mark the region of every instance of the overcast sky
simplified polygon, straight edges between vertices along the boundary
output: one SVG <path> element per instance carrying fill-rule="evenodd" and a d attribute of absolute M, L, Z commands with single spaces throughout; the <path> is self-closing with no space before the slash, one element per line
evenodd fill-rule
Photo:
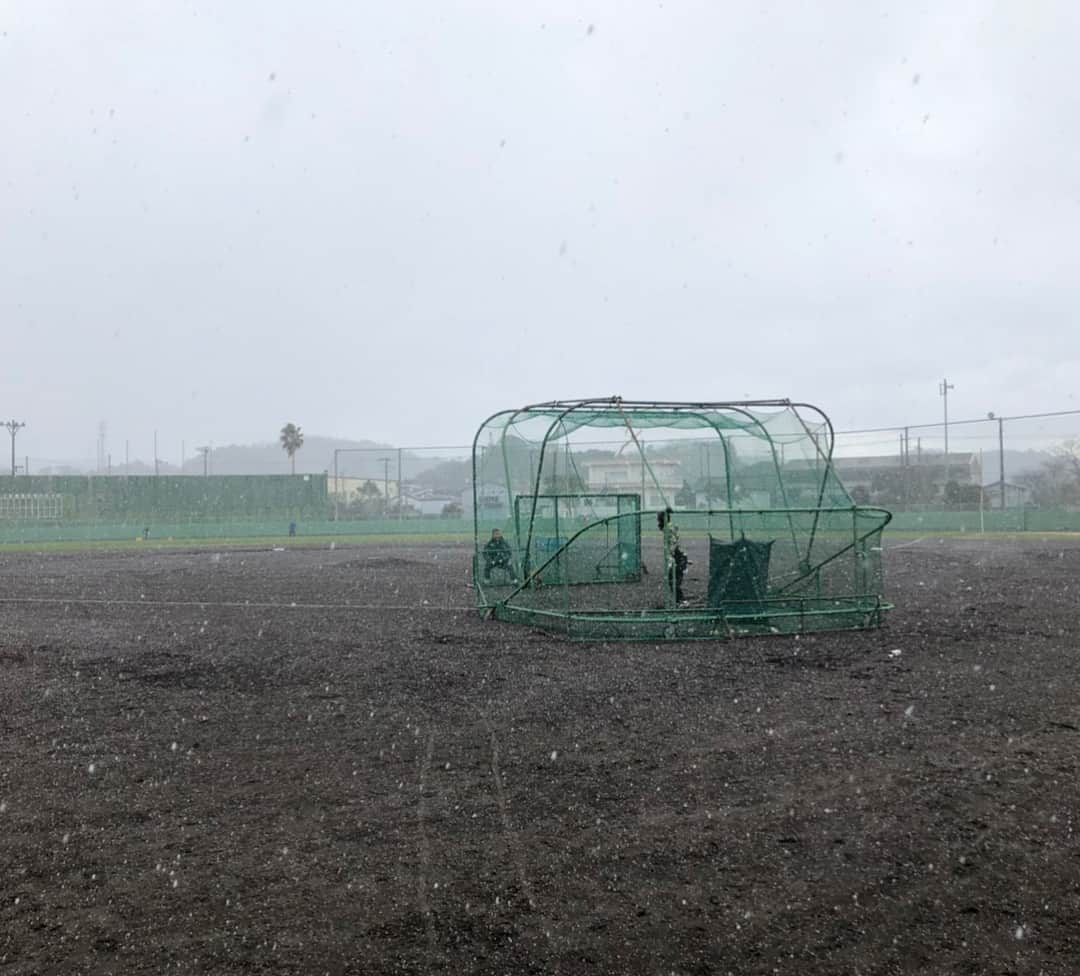
<path fill-rule="evenodd" d="M 829 3 L 629 2 L 232 0 L 228 3 L 0 1 L 0 415 L 26 421 L 18 452 L 39 458 L 94 457 L 98 422 L 107 421 L 109 452 L 150 458 L 156 428 L 163 458 L 178 459 L 180 444 L 269 442 L 287 420 L 311 433 L 409 444 L 466 443 L 487 414 L 537 400 L 607 395 L 666 400 L 787 397 L 819 403 L 839 428 L 934 421 L 942 415 L 937 383 L 949 376 L 953 417 L 1079 408 L 1080 8 L 1074 3 Z"/>

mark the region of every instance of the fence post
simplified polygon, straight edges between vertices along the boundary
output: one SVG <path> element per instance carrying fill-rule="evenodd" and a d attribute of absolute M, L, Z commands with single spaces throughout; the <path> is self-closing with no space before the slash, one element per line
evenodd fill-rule
<path fill-rule="evenodd" d="M 1006 504 L 1005 469 L 1004 452 L 1003 429 L 1003 418 L 998 416 L 999 452 L 999 472 L 1000 494 L 1000 508 L 1004 511 Z"/>

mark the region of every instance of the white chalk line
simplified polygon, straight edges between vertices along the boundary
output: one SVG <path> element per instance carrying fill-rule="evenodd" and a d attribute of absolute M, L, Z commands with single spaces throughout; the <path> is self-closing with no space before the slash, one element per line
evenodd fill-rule
<path fill-rule="evenodd" d="M 110 606 L 175 607 L 275 610 L 344 610 L 364 612 L 382 612 L 447 611 L 470 612 L 479 610 L 476 605 L 452 605 L 432 603 L 418 604 L 386 604 L 320 603 L 174 600 L 90 598 L 86 597 L 55 597 L 47 598 L 25 597 L 0 597 L 0 604 L 59 605 L 73 605 Z"/>
<path fill-rule="evenodd" d="M 895 544 L 891 544 L 886 547 L 886 552 L 893 550 L 906 548 L 917 545 L 920 543 L 924 542 L 926 537 L 922 537 L 905 543 Z"/>

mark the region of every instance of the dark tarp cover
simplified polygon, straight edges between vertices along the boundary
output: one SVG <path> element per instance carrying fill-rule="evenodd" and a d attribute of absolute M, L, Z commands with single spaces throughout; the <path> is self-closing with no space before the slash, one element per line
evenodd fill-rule
<path fill-rule="evenodd" d="M 708 594 L 707 599 L 710 607 L 732 612 L 756 611 L 762 609 L 767 595 L 770 556 L 773 542 L 753 542 L 744 537 L 730 543 L 720 542 L 710 536 L 710 553 Z"/>

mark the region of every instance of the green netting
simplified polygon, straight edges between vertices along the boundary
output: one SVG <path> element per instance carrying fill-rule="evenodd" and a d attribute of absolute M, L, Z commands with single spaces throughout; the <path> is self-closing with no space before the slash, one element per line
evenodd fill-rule
<path fill-rule="evenodd" d="M 284 518 L 326 518 L 329 511 L 326 474 L 257 476 L 239 475 L 199 477 L 185 476 L 37 476 L 0 479 L 0 531 L 4 522 L 50 522 L 68 525 L 105 524 L 130 520 L 147 523 Z"/>
<path fill-rule="evenodd" d="M 564 582 L 571 584 L 634 581 L 640 576 L 641 564 L 640 497 L 632 494 L 611 495 L 556 494 L 518 496 L 515 500 L 514 538 L 529 540 L 528 548 L 519 550 L 519 558 L 526 576 L 532 568 L 548 563 L 552 554 L 560 555 L 545 571 L 545 583 Z M 575 546 L 567 546 L 571 537 L 579 534 L 582 528 L 601 524 L 603 530 L 575 540 Z M 622 514 L 633 514 L 633 518 L 610 518 Z"/>
<path fill-rule="evenodd" d="M 494 528 L 505 534 L 513 557 L 513 572 L 476 574 L 478 602 L 485 613 L 586 639 L 687 639 L 877 626 L 884 608 L 879 539 L 890 513 L 855 506 L 831 466 L 833 435 L 828 419 L 818 409 L 785 401 L 696 404 L 642 403 L 613 399 L 549 403 L 498 414 L 482 425 L 474 442 L 473 471 L 476 565 L 484 568 L 483 550 Z M 660 530 L 656 513 L 670 509 L 678 537 Z"/>

